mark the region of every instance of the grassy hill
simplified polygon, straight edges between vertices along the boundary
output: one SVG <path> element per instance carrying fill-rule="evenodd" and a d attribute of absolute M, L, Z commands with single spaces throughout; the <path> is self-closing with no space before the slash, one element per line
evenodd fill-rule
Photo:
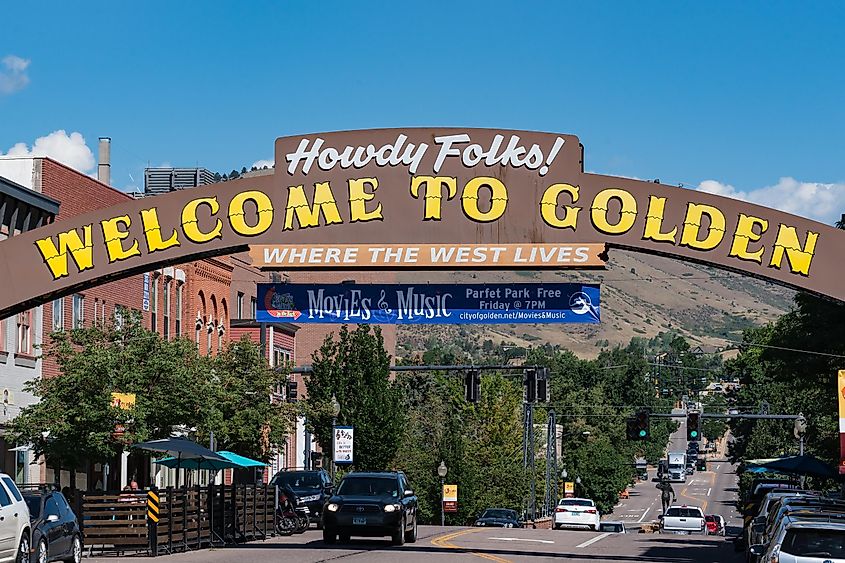
<path fill-rule="evenodd" d="M 628 343 L 633 336 L 652 337 L 669 330 L 680 333 L 691 342 L 707 346 L 724 346 L 729 340 L 739 340 L 744 328 L 773 320 L 791 307 L 794 291 L 752 278 L 678 260 L 612 249 L 607 269 L 601 271 L 439 272 L 398 272 L 397 282 L 419 283 L 421 274 L 432 283 L 562 282 L 601 283 L 602 323 L 598 325 L 542 324 L 399 326 L 397 356 L 404 357 L 422 352 L 432 337 L 444 343 L 459 337 L 510 343 L 524 347 L 546 343 L 562 345 L 584 358 L 595 357 L 602 347 Z"/>

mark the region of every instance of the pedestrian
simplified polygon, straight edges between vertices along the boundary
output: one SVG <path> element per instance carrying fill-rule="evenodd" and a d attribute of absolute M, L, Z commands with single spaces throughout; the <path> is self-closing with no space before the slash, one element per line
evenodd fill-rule
<path fill-rule="evenodd" d="M 659 483 L 657 487 L 661 490 L 661 499 L 664 516 L 670 504 L 670 500 L 673 502 L 678 502 L 673 488 L 670 482 L 664 479 Z"/>

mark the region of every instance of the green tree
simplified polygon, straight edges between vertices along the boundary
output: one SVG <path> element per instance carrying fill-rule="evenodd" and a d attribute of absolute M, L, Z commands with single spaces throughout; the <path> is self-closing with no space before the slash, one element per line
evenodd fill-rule
<path fill-rule="evenodd" d="M 137 315 L 122 319 L 120 326 L 110 324 L 53 333 L 43 351 L 44 356 L 55 359 L 61 372 L 58 377 L 33 379 L 24 388 L 41 400 L 25 408 L 8 426 L 12 441 L 32 444 L 36 455 L 45 455 L 49 465 L 74 470 L 88 461 L 105 461 L 118 453 L 126 444 L 167 436 L 175 425 L 196 426 L 202 419 L 208 395 L 204 375 L 207 371 L 207 359 L 199 355 L 195 345 L 184 339 L 164 340 L 157 334 L 143 328 Z M 136 405 L 127 410 L 111 407 L 111 392 L 136 393 Z M 117 424 L 124 428 L 124 435 L 114 435 Z"/>
<path fill-rule="evenodd" d="M 213 430 L 219 448 L 233 451 L 252 458 L 268 460 L 273 449 L 282 445 L 292 426 L 296 414 L 293 405 L 279 400 L 270 400 L 275 391 L 283 386 L 287 379 L 287 370 L 276 371 L 270 367 L 259 346 L 244 336 L 241 340 L 230 343 L 225 350 L 212 359 L 208 393 L 210 400 L 205 416 L 198 429 L 198 436 L 205 440 Z"/>
<path fill-rule="evenodd" d="M 390 381 L 390 357 L 386 352 L 380 328 L 361 324 L 351 331 L 343 324 L 335 339 L 328 336 L 319 350 L 313 355 L 312 372 L 305 380 L 308 395 L 304 406 L 309 425 L 324 452 L 332 452 L 332 396 L 336 396 L 341 408 L 337 420 L 338 424 L 355 426 L 354 468 L 365 470 L 381 470 L 388 469 L 396 454 L 405 422 L 399 389 Z"/>

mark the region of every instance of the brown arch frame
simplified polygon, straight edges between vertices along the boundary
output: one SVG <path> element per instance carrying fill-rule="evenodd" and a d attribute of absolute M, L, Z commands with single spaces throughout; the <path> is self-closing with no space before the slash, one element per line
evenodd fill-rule
<path fill-rule="evenodd" d="M 272 175 L 252 177 L 128 202 L 45 226 L 0 242 L 0 318 L 95 285 L 164 266 L 246 250 L 252 245 L 582 244 L 595 243 L 703 263 L 845 301 L 845 232 L 817 222 L 753 204 L 657 183 L 583 172 L 583 148 L 575 135 L 486 129 L 417 129 L 369 130 L 313 134 L 276 139 L 276 168 Z"/>

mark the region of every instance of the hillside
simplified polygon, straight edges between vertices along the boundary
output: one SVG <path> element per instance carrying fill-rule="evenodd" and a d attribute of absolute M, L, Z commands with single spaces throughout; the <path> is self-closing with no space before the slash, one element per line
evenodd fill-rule
<path fill-rule="evenodd" d="M 595 357 L 602 347 L 628 343 L 633 336 L 653 337 L 662 331 L 673 330 L 685 336 L 690 342 L 708 346 L 724 346 L 727 339 L 739 339 L 744 328 L 773 320 L 791 307 L 794 291 L 752 278 L 667 258 L 612 249 L 607 269 L 601 271 L 479 272 L 428 272 L 424 274 L 431 283 L 482 283 L 543 281 L 593 283 L 602 283 L 602 324 L 596 325 L 540 324 L 534 325 L 459 325 L 399 326 L 397 356 L 408 356 L 424 350 L 426 341 L 432 337 L 447 342 L 460 334 L 481 340 L 490 339 L 495 343 L 504 342 L 524 347 L 546 343 L 561 345 L 586 358 Z M 420 273 L 399 272 L 397 282 L 419 282 Z"/>

